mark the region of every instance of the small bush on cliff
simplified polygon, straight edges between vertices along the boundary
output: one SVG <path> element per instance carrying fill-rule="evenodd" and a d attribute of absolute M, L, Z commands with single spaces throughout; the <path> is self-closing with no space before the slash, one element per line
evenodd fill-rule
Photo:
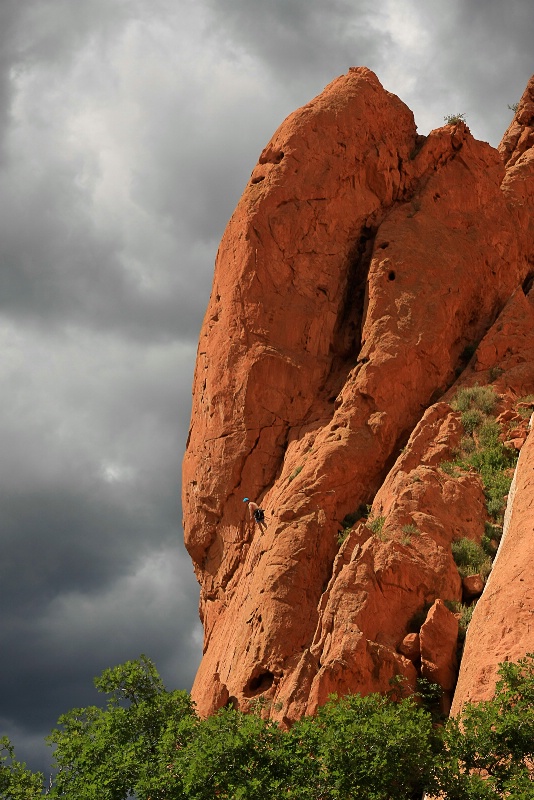
<path fill-rule="evenodd" d="M 462 577 L 475 574 L 479 574 L 485 579 L 491 570 L 491 560 L 480 544 L 470 539 L 466 538 L 462 538 L 452 543 L 452 553 L 459 572 Z"/>
<path fill-rule="evenodd" d="M 455 125 L 461 122 L 466 123 L 466 117 L 465 113 L 459 113 L 455 114 L 451 114 L 444 116 L 444 120 L 447 125 Z"/>
<path fill-rule="evenodd" d="M 293 471 L 288 477 L 288 482 L 290 482 L 296 478 L 300 473 L 302 470 L 304 465 L 299 465 L 301 466 L 296 467 Z"/>
<path fill-rule="evenodd" d="M 478 409 L 474 408 L 463 412 L 461 416 L 461 420 L 464 428 L 467 433 L 472 434 L 475 430 L 481 423 L 483 419 L 482 413 Z"/>
<path fill-rule="evenodd" d="M 344 528 L 340 531 L 338 531 L 337 538 L 337 542 L 340 547 L 345 541 L 348 537 L 352 529 L 351 527 L 346 527 L 348 528 Z"/>
<path fill-rule="evenodd" d="M 461 439 L 460 449 L 453 462 L 443 462 L 440 467 L 453 477 L 458 477 L 458 470 L 469 470 L 473 468 L 479 472 L 485 489 L 488 514 L 498 521 L 504 511 L 505 499 L 510 487 L 512 472 L 517 459 L 517 453 L 505 447 L 499 438 L 501 431 L 499 424 L 491 415 L 497 402 L 497 396 L 492 386 L 477 386 L 460 389 L 451 403 L 452 408 L 461 412 L 462 423 L 467 435 Z"/>
<path fill-rule="evenodd" d="M 510 487 L 513 469 L 517 460 L 517 453 L 505 447 L 499 439 L 500 430 L 499 426 L 495 420 L 489 420 L 482 424 L 478 432 L 478 447 L 466 458 L 466 465 L 474 467 L 480 474 L 483 482 L 487 499 L 488 512 L 493 518 L 498 518 L 504 509 L 505 499 Z"/>
<path fill-rule="evenodd" d="M 497 400 L 497 396 L 492 386 L 484 386 L 474 385 L 476 386 L 460 388 L 451 403 L 452 409 L 463 412 L 473 409 L 477 409 L 485 414 L 491 414 L 495 406 Z"/>
<path fill-rule="evenodd" d="M 481 541 L 481 545 L 485 552 L 493 559 L 496 554 L 502 535 L 502 527 L 488 522 L 485 522 L 485 532 Z"/>
<path fill-rule="evenodd" d="M 381 534 L 384 526 L 385 520 L 385 516 L 378 516 L 368 520 L 366 524 L 367 526 L 374 534 L 379 535 Z"/>
<path fill-rule="evenodd" d="M 476 605 L 476 601 L 469 605 L 456 601 L 445 601 L 445 605 L 454 613 L 458 615 L 458 622 L 459 626 L 458 633 L 458 642 L 461 646 L 465 639 L 466 633 Z"/>

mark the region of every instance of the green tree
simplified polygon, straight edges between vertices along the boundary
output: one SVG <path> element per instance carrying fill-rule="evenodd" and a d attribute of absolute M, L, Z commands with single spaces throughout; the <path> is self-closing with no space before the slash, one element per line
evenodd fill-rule
<path fill-rule="evenodd" d="M 314 716 L 302 718 L 288 731 L 281 730 L 276 723 L 261 718 L 262 703 L 252 715 L 225 708 L 206 720 L 199 719 L 186 692 L 167 692 L 153 664 L 145 657 L 105 671 L 95 682 L 98 689 L 109 696 L 106 708 L 91 707 L 73 710 L 62 716 L 48 741 L 56 745 L 55 759 L 58 772 L 47 796 L 72 800 L 196 800 L 353 800 L 420 800 L 424 790 L 445 800 L 533 800 L 534 728 L 534 654 L 514 663 L 503 663 L 494 700 L 465 706 L 460 717 L 437 726 L 429 710 L 419 704 L 425 692 L 403 699 L 402 686 L 396 686 L 397 702 L 378 694 L 330 699 Z M 32 773 L 16 759 L 10 741 L 4 737 L 0 742 L 0 800 L 35 800 L 43 795 L 43 775 Z"/>
<path fill-rule="evenodd" d="M 157 785 L 162 768 L 167 767 L 159 762 L 160 744 L 168 726 L 172 727 L 178 739 L 194 726 L 196 719 L 190 697 L 183 691 L 167 692 L 152 662 L 144 656 L 106 671 L 95 682 L 97 689 L 110 695 L 106 710 L 94 706 L 83 709 L 74 709 L 59 718 L 60 727 L 52 732 L 48 740 L 57 746 L 54 755 L 57 772 L 50 796 L 81 800 L 122 800 L 136 793 L 141 800 L 149 796 L 151 780 Z M 159 795 L 152 794 L 153 800 Z"/>
<path fill-rule="evenodd" d="M 357 797 L 361 800 L 408 800 L 413 797 L 420 797 L 430 783 L 433 761 L 440 748 L 440 739 L 434 732 L 431 715 L 411 697 L 396 703 L 378 693 L 363 697 L 354 694 L 340 699 L 332 698 L 311 718 L 304 718 L 295 724 L 287 736 L 286 749 L 290 750 L 291 770 L 294 780 L 286 796 L 306 800 L 347 799 Z"/>
<path fill-rule="evenodd" d="M 516 663 L 503 663 L 499 671 L 501 678 L 497 684 L 494 698 L 490 701 L 466 705 L 458 719 L 449 719 L 444 731 L 444 758 L 436 763 L 437 786 L 448 800 L 467 800 L 511 798 L 515 800 L 532 800 L 534 796 L 533 768 L 534 760 L 534 654 L 529 654 Z"/>
<path fill-rule="evenodd" d="M 211 800 L 215 797 L 225 800 L 277 800 L 284 795 L 282 791 L 287 765 L 283 755 L 282 741 L 285 735 L 275 722 L 261 719 L 257 714 L 245 714 L 230 708 L 226 708 L 198 724 L 195 737 L 188 742 L 181 752 L 177 764 L 186 797 L 196 800 Z M 167 797 L 178 800 L 182 795 L 170 793 Z"/>
<path fill-rule="evenodd" d="M 4 736 L 0 738 L 0 800 L 33 800 L 42 796 L 43 788 L 43 776 L 39 773 L 33 773 L 27 769 L 25 764 L 16 760 L 13 747 L 8 737 Z"/>

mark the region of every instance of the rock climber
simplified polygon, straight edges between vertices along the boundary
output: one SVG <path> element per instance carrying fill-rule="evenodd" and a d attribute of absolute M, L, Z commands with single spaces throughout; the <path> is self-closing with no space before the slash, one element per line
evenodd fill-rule
<path fill-rule="evenodd" d="M 242 501 L 248 504 L 251 517 L 260 525 L 265 522 L 265 515 L 264 510 L 259 507 L 256 503 L 245 497 Z"/>

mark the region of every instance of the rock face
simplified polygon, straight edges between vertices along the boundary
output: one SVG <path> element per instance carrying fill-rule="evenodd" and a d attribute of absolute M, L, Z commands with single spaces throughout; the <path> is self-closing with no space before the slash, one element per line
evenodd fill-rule
<path fill-rule="evenodd" d="M 467 634 L 464 655 L 454 698 L 452 713 L 457 714 L 465 703 L 491 699 L 498 676 L 497 671 L 499 663 L 506 661 L 514 661 L 534 651 L 534 581 L 532 577 L 532 565 L 534 561 L 534 431 L 531 431 L 521 451 L 509 506 L 509 516 L 499 551 L 489 580 L 482 596 L 477 605 Z"/>
<path fill-rule="evenodd" d="M 443 689 L 443 710 L 448 712 L 450 705 L 451 694 L 456 682 L 456 657 L 459 626 L 456 617 L 445 605 L 442 600 L 437 599 L 431 608 L 420 632 L 421 668 L 422 676 L 432 683 L 437 684 Z"/>
<path fill-rule="evenodd" d="M 481 541 L 487 516 L 483 487 L 476 473 L 455 478 L 440 469 L 465 435 L 460 415 L 448 404 L 458 385 L 493 382 L 501 398 L 499 411 L 514 414 L 517 398 L 534 391 L 534 359 L 527 361 L 533 326 L 534 233 L 532 211 L 534 193 L 533 82 L 528 87 L 500 152 L 474 139 L 462 121 L 418 137 L 411 111 L 366 68 L 353 68 L 281 125 L 263 152 L 219 246 L 211 298 L 201 333 L 194 381 L 192 423 L 183 468 L 184 535 L 201 587 L 200 611 L 205 631 L 204 654 L 192 692 L 200 713 L 208 714 L 229 701 L 243 708 L 259 694 L 272 701 L 271 714 L 286 722 L 313 711 L 330 693 L 388 691 L 390 679 L 400 674 L 412 685 L 425 662 L 450 692 L 452 666 L 426 658 L 425 639 L 447 609 L 441 601 L 461 601 L 463 585 L 451 553 L 451 541 L 464 537 Z M 265 508 L 266 526 L 254 525 L 245 512 L 244 495 Z M 420 657 L 402 642 L 421 614 Z M 369 519 L 360 519 L 369 504 Z"/>

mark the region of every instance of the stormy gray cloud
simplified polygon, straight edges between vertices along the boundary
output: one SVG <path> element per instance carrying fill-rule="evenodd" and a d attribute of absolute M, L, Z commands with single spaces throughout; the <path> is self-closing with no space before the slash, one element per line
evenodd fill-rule
<path fill-rule="evenodd" d="M 336 0 L 328 4 L 310 0 L 149 0 L 3 0 L 0 9 L 0 350 L 0 502 L 2 511 L 0 577 L 0 639 L 4 658 L 0 708 L 0 732 L 10 734 L 20 757 L 45 770 L 50 757 L 42 740 L 65 710 L 96 701 L 91 679 L 103 669 L 145 652 L 154 659 L 169 687 L 189 689 L 200 657 L 201 632 L 197 617 L 198 589 L 181 539 L 180 466 L 189 423 L 191 383 L 199 328 L 208 299 L 218 241 L 261 150 L 284 117 L 353 65 L 366 65 L 411 107 L 422 134 L 442 124 L 445 113 L 465 112 L 473 134 L 496 145 L 512 117 L 507 105 L 517 101 L 533 69 L 530 38 L 534 23 L 534 9 L 528 0 L 474 2 Z"/>

